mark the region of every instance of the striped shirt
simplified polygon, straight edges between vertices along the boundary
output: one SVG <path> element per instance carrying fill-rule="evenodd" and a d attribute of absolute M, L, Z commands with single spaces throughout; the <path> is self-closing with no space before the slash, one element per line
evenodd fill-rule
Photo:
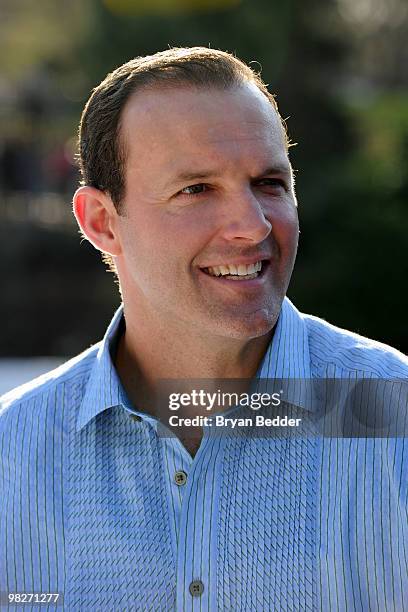
<path fill-rule="evenodd" d="M 384 438 L 293 437 L 205 436 L 193 460 L 177 438 L 158 436 L 156 420 L 129 404 L 109 354 L 124 313 L 119 308 L 102 342 L 55 370 L 3 396 L 0 415 L 0 588 L 3 606 L 9 593 L 60 593 L 63 609 L 81 612 L 99 610 L 183 611 L 403 611 L 408 609 L 408 443 L 404 437 Z M 398 351 L 303 314 L 286 298 L 270 345 L 257 373 L 260 377 L 289 379 L 362 378 L 407 379 L 408 360 Z M 50 604 L 47 609 L 62 609 Z"/>

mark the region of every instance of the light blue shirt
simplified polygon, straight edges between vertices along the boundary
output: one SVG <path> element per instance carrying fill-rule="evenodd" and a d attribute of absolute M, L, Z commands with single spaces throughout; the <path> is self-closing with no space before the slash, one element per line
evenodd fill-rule
<path fill-rule="evenodd" d="M 52 372 L 3 396 L 0 417 L 0 557 L 0 592 L 4 603 L 8 593 L 60 593 L 64 609 L 79 612 L 101 610 L 204 611 L 403 611 L 408 609 L 408 446 L 406 438 L 376 438 L 204 436 L 194 460 L 177 438 L 157 436 L 157 421 L 129 405 L 113 365 L 109 350 L 123 314 L 118 310 L 102 342 Z M 289 300 L 285 299 L 272 342 L 259 369 L 259 377 L 304 379 L 351 378 L 407 379 L 408 361 L 401 353 L 384 345 L 337 328 L 317 318 L 299 313 Z M 174 473 L 184 471 L 187 476 L 185 484 L 176 484 Z M 9 609 L 31 609 L 28 605 Z"/>

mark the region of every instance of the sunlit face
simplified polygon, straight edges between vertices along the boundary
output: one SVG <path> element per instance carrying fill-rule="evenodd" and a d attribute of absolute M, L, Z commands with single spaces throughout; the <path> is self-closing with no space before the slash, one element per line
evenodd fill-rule
<path fill-rule="evenodd" d="M 298 221 L 291 167 L 288 159 L 283 131 L 278 116 L 268 101 L 254 85 L 246 84 L 230 90 L 182 88 L 138 92 L 128 102 L 123 112 L 121 133 L 127 152 L 124 212 L 118 225 L 123 251 L 116 259 L 124 300 L 143 320 L 144 314 L 183 332 L 241 339 L 254 338 L 268 333 L 276 322 L 290 279 L 297 249 Z M 234 271 L 245 275 L 237 278 Z M 222 272 L 227 276 L 214 276 Z"/>

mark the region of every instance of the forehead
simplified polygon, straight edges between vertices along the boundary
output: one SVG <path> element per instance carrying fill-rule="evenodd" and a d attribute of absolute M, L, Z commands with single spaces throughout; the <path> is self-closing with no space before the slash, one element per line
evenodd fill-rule
<path fill-rule="evenodd" d="M 227 90 L 196 88 L 186 86 L 178 88 L 160 87 L 135 93 L 126 104 L 121 121 L 121 138 L 127 154 L 127 168 L 161 167 L 169 171 L 186 165 L 208 162 L 216 164 L 234 164 L 244 160 L 262 163 L 266 162 L 283 163 L 287 162 L 286 140 L 279 116 L 269 101 L 254 84 L 247 83 Z"/>

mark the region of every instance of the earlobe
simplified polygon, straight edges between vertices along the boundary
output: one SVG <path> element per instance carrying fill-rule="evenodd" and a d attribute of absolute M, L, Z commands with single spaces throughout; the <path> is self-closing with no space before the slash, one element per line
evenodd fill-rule
<path fill-rule="evenodd" d="M 117 213 L 114 205 L 108 195 L 94 187 L 84 186 L 78 189 L 73 198 L 73 211 L 78 224 L 84 235 L 95 248 L 106 253 L 116 256 L 121 253 L 120 242 L 116 230 L 116 222 Z"/>

